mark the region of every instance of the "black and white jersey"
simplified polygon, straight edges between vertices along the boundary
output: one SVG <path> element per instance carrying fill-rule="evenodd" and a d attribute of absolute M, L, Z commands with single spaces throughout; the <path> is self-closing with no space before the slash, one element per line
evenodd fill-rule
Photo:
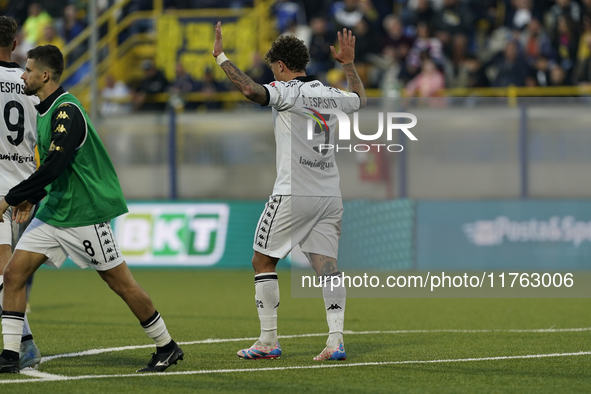
<path fill-rule="evenodd" d="M 335 151 L 335 133 L 343 116 L 360 110 L 360 99 L 357 94 L 326 86 L 311 75 L 284 82 L 277 81 L 264 85 L 270 95 L 268 105 L 273 108 L 274 130 L 276 142 L 276 154 L 277 176 L 272 195 L 325 196 L 341 196 L 339 184 L 339 174 L 334 155 Z"/>
<path fill-rule="evenodd" d="M 36 96 L 28 96 L 24 94 L 24 83 L 20 78 L 24 72 L 17 63 L 11 63 L 0 61 L 0 116 L 3 116 L 0 120 L 0 197 L 5 196 L 11 188 L 30 176 L 35 171 L 36 165 L 35 161 L 36 131 L 36 120 L 37 112 L 34 106 L 40 102 Z"/>

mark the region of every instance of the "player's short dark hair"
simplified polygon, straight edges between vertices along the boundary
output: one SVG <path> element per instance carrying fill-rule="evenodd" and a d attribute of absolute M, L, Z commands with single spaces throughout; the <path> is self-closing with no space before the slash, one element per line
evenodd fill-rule
<path fill-rule="evenodd" d="M 15 39 L 17 32 L 17 23 L 15 19 L 11 17 L 5 16 L 0 16 L 0 47 L 4 48 L 12 45 Z"/>
<path fill-rule="evenodd" d="M 293 72 L 304 72 L 310 58 L 308 51 L 303 41 L 292 35 L 284 35 L 279 37 L 272 43 L 271 47 L 265 56 L 265 61 L 269 65 L 280 60 Z"/>
<path fill-rule="evenodd" d="M 53 45 L 44 45 L 32 49 L 27 52 L 27 58 L 35 60 L 37 66 L 43 68 L 49 69 L 51 73 L 51 79 L 58 83 L 64 69 L 64 59 L 60 49 Z"/>

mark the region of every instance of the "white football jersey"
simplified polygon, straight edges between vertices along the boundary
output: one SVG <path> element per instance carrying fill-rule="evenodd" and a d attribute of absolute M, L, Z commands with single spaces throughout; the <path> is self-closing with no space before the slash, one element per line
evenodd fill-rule
<path fill-rule="evenodd" d="M 360 109 L 360 99 L 357 94 L 326 86 L 313 77 L 302 77 L 286 82 L 277 81 L 264 85 L 269 93 L 269 106 L 273 107 L 274 130 L 276 142 L 276 154 L 277 176 L 272 195 L 323 196 L 341 196 L 339 184 L 339 174 L 335 159 L 335 132 L 337 128 L 337 113 L 348 114 Z"/>
<path fill-rule="evenodd" d="M 28 96 L 24 94 L 24 83 L 20 78 L 24 71 L 17 64 L 0 61 L 0 115 L 3 119 L 0 119 L 0 197 L 5 196 L 11 188 L 30 176 L 37 169 L 34 156 L 37 136 L 36 125 L 37 112 L 34 106 L 40 102 L 36 96 Z"/>

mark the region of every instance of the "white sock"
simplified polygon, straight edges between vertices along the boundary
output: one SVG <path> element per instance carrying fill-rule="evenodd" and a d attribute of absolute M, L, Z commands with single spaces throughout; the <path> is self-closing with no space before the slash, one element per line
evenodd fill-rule
<path fill-rule="evenodd" d="M 23 336 L 31 335 L 32 337 L 32 333 L 26 315 L 25 315 L 23 328 L 22 335 Z M 0 275 L 0 313 L 1 315 L 3 308 L 3 296 L 4 292 L 3 287 L 3 275 Z"/>
<path fill-rule="evenodd" d="M 340 275 L 340 271 L 332 275 L 325 277 L 326 282 L 323 288 L 323 294 L 329 331 L 329 336 L 326 343 L 328 348 L 338 348 L 339 344 L 343 342 L 344 318 L 346 302 L 346 288 L 342 282 L 339 286 L 331 286 L 330 276 L 337 276 Z M 334 285 L 338 284 L 335 280 Z"/>
<path fill-rule="evenodd" d="M 24 323 L 24 313 L 17 312 L 3 311 L 2 314 L 2 331 L 4 343 L 4 349 L 19 353 Z"/>
<path fill-rule="evenodd" d="M 153 339 L 157 347 L 162 347 L 170 343 L 172 339 L 168 331 L 164 322 L 159 313 L 155 311 L 154 315 L 146 321 L 141 323 L 144 330 L 149 337 Z"/>
<path fill-rule="evenodd" d="M 264 273 L 255 275 L 255 299 L 261 327 L 261 333 L 258 341 L 260 345 L 267 346 L 272 346 L 276 344 L 277 340 L 277 311 L 280 301 L 280 297 L 277 273 L 274 272 L 270 273 Z"/>

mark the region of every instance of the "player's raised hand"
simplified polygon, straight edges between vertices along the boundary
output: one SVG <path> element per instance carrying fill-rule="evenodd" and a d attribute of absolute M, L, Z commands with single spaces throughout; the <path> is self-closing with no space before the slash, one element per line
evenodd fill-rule
<path fill-rule="evenodd" d="M 24 223 L 25 222 L 29 219 L 32 209 L 35 205 L 27 201 L 24 201 L 15 207 L 13 211 L 13 220 L 18 224 Z"/>
<path fill-rule="evenodd" d="M 346 64 L 353 63 L 355 55 L 355 36 L 353 35 L 351 30 L 343 29 L 343 32 L 337 32 L 338 39 L 339 45 L 339 50 L 338 54 L 332 45 L 330 48 L 336 61 L 337 61 L 341 64 Z"/>
<path fill-rule="evenodd" d="M 214 48 L 212 53 L 215 58 L 223 52 L 222 35 L 222 26 L 221 21 L 218 21 L 216 25 L 215 26 L 215 35 Z"/>

